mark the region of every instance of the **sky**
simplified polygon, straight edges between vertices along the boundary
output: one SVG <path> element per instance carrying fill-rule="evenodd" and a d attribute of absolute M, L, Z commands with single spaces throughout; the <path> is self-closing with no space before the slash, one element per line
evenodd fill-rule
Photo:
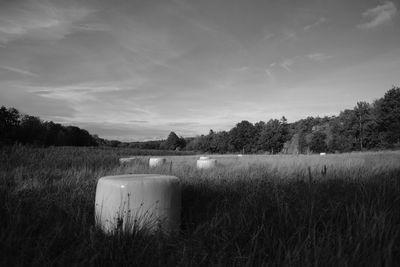
<path fill-rule="evenodd" d="M 253 122 L 285 117 L 291 122 L 310 116 L 338 115 L 341 110 L 354 107 L 358 101 L 370 102 L 381 97 L 394 85 L 400 86 L 400 1 L 354 0 L 168 0 L 58 1 L 0 0 L 0 105 L 16 108 L 24 113 L 67 125 L 76 125 L 104 138 L 125 141 L 138 141 L 165 138 L 171 130 L 184 137 L 206 134 L 211 128 L 215 131 L 228 130 L 243 119 Z"/>

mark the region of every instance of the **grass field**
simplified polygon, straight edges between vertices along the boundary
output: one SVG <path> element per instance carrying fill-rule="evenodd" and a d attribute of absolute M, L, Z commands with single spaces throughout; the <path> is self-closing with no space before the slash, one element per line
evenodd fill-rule
<path fill-rule="evenodd" d="M 264 265 L 317 266 L 395 266 L 400 264 L 400 152 L 353 153 L 321 156 L 317 155 L 277 156 L 251 155 L 240 158 L 233 155 L 219 155 L 217 168 L 205 171 L 195 170 L 196 156 L 183 155 L 165 156 L 170 164 L 154 169 L 147 168 L 148 152 L 124 149 L 74 148 L 28 148 L 16 146 L 0 150 L 0 266 L 44 266 L 48 265 L 71 266 L 256 266 Z M 173 236 L 153 236 L 141 234 L 105 236 L 94 224 L 94 203 L 96 183 L 101 176 L 126 173 L 150 173 L 171 174 L 180 178 L 182 185 L 182 222 L 180 234 Z M 120 166 L 118 161 L 119 157 L 135 155 L 140 155 L 135 164 Z"/>

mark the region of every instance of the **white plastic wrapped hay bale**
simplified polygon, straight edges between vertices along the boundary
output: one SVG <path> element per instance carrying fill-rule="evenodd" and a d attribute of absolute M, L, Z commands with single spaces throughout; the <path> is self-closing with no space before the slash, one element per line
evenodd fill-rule
<path fill-rule="evenodd" d="M 322 152 L 321 151 L 320 156 L 326 156 L 326 152 Z"/>
<path fill-rule="evenodd" d="M 156 167 L 161 166 L 166 163 L 166 159 L 165 158 L 153 157 L 155 158 L 150 158 L 149 161 L 149 167 Z"/>
<path fill-rule="evenodd" d="M 243 157 L 243 155 L 242 154 L 238 154 L 237 157 Z"/>
<path fill-rule="evenodd" d="M 201 155 L 200 160 L 207 160 L 210 158 L 207 156 L 202 156 Z"/>
<path fill-rule="evenodd" d="M 154 174 L 133 174 L 131 175 L 125 175 L 109 176 L 103 177 L 98 180 L 96 191 L 95 208 L 96 223 L 107 233 L 112 233 L 118 230 L 119 231 L 131 232 L 135 229 L 145 229 L 151 233 L 159 229 L 165 233 L 170 233 L 178 230 L 180 224 L 181 192 L 178 178 L 174 176 L 170 176 Z"/>
<path fill-rule="evenodd" d="M 126 158 L 120 158 L 119 160 L 120 164 L 128 164 L 135 161 L 136 160 L 138 159 L 135 157 L 128 157 Z"/>
<path fill-rule="evenodd" d="M 216 159 L 211 159 L 207 157 L 207 159 L 202 159 L 202 157 L 201 156 L 199 160 L 197 160 L 197 169 L 210 169 L 215 167 L 217 162 Z"/>

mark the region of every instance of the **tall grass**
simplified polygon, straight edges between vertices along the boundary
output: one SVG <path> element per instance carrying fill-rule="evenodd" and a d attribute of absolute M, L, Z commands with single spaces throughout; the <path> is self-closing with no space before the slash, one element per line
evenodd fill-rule
<path fill-rule="evenodd" d="M 19 147 L 0 150 L 0 266 L 42 266 L 46 265 L 113 266 L 181 266 L 194 265 L 233 266 L 279 265 L 302 266 L 395 266 L 400 264 L 400 152 L 353 153 L 340 155 L 314 156 L 245 156 L 239 159 L 233 155 L 217 156 L 218 164 L 216 169 L 199 171 L 195 166 L 196 156 L 166 156 L 170 164 L 154 169 L 148 169 L 147 164 L 148 157 L 143 155 L 134 164 L 119 166 L 118 157 L 130 155 L 134 152 L 115 149 L 61 148 L 38 149 Z M 147 235 L 139 232 L 109 236 L 103 234 L 94 224 L 94 199 L 97 179 L 101 176 L 126 173 L 150 173 L 171 174 L 180 178 L 182 183 L 182 224 L 179 234 L 172 236 Z"/>

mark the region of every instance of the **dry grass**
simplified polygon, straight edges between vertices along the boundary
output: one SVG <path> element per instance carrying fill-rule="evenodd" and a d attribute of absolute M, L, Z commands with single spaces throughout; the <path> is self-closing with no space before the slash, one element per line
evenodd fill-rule
<path fill-rule="evenodd" d="M 248 155 L 239 158 L 234 155 L 217 155 L 218 168 L 200 171 L 195 168 L 197 156 L 167 156 L 167 161 L 173 163 L 154 169 L 147 168 L 148 156 L 142 155 L 134 164 L 119 166 L 118 157 L 146 153 L 124 149 L 53 148 L 41 149 L 14 147 L 0 150 L 0 266 L 28 265 L 33 266 L 56 265 L 112 266 L 141 265 L 145 266 L 230 265 L 244 266 L 265 265 L 319 266 L 357 265 L 376 266 L 400 264 L 400 210 L 400 152 L 355 153 L 323 156 L 316 155 L 280 156 Z M 128 173 L 150 173 L 173 174 L 182 180 L 182 224 L 180 233 L 174 237 L 151 236 L 138 232 L 131 235 L 105 236 L 94 224 L 94 202 L 96 181 L 101 176 Z"/>

